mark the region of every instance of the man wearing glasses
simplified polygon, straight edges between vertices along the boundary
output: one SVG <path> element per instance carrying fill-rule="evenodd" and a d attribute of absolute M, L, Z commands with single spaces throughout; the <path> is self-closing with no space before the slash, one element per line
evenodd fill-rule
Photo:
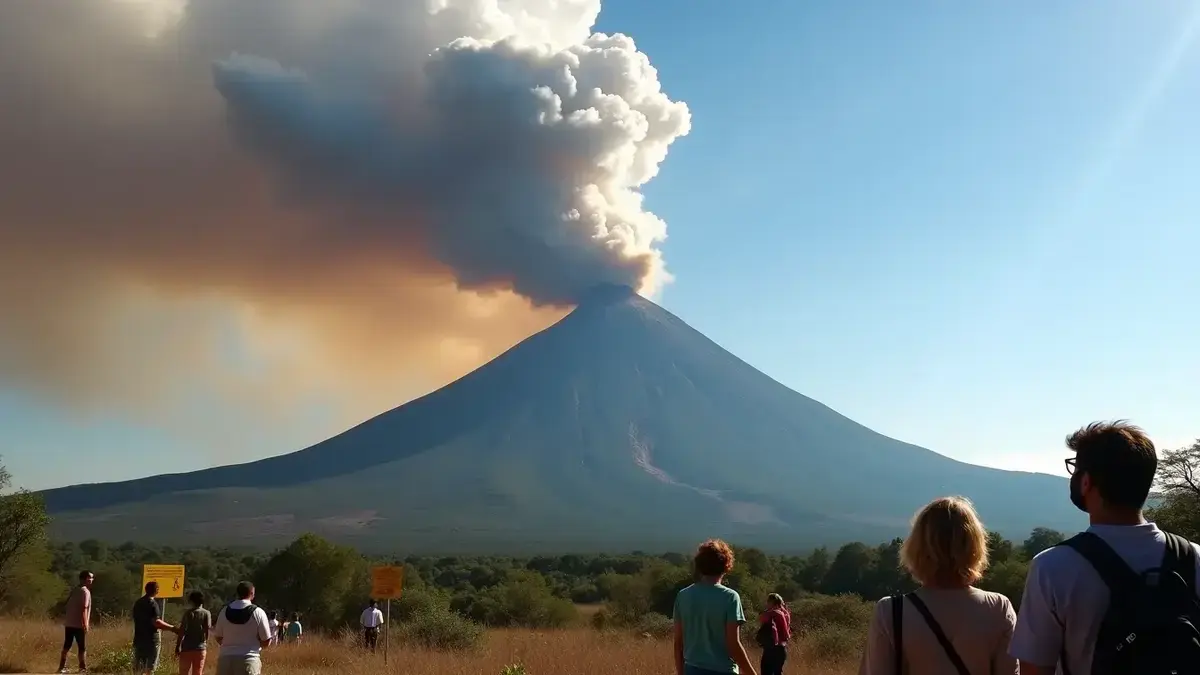
<path fill-rule="evenodd" d="M 1092 423 L 1068 437 L 1066 446 L 1076 454 L 1064 461 L 1071 477 L 1069 497 L 1074 505 L 1089 516 L 1088 530 L 1035 556 L 1031 563 L 1009 653 L 1019 660 L 1022 675 L 1080 675 L 1102 672 L 1114 675 L 1159 673 L 1200 674 L 1200 607 L 1195 590 L 1200 583 L 1199 548 L 1180 537 L 1165 533 L 1142 515 L 1158 467 L 1155 445 L 1140 428 L 1123 421 Z"/>

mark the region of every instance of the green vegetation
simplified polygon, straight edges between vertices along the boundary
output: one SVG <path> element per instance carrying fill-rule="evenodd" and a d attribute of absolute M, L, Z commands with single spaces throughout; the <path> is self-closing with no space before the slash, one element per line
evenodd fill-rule
<path fill-rule="evenodd" d="M 51 558 L 47 545 L 45 532 L 49 521 L 40 496 L 21 490 L 11 491 L 11 476 L 5 467 L 0 463 L 0 613 L 11 614 L 36 613 L 43 611 L 65 592 L 65 586 L 49 571 Z"/>
<path fill-rule="evenodd" d="M 401 561 L 371 559 L 309 533 L 271 555 L 210 548 L 147 548 L 130 542 L 113 548 L 95 540 L 50 546 L 50 567 L 56 589 L 65 589 L 82 568 L 96 572 L 94 595 L 98 613 L 123 617 L 139 594 L 142 564 L 179 563 L 187 566 L 187 590 L 201 590 L 220 603 L 230 598 L 238 581 L 249 578 L 257 584 L 259 605 L 301 615 L 309 627 L 331 630 L 355 624 L 366 600 L 371 564 L 400 562 L 406 566 L 405 596 L 391 607 L 393 620 L 403 622 L 444 612 L 490 627 L 558 628 L 579 622 L 579 604 L 603 605 L 591 619 L 599 628 L 653 626 L 654 617 L 669 617 L 676 592 L 692 581 L 689 556 L 677 553 L 653 554 L 646 553 L 517 557 L 478 556 L 410 557 Z M 914 587 L 899 563 L 900 539 L 875 546 L 852 542 L 835 550 L 819 548 L 804 556 L 774 556 L 755 548 L 738 548 L 736 566 L 725 582 L 742 593 L 747 611 L 758 612 L 769 592 L 779 592 L 804 614 L 843 624 L 840 612 L 852 611 L 834 601 L 838 596 L 872 600 Z M 992 535 L 993 566 L 980 586 L 1009 594 L 1017 602 L 1029 554 L 1063 538 L 1061 533 L 1039 528 L 1020 544 Z M 823 627 L 815 623 L 802 629 L 816 631 Z"/>
<path fill-rule="evenodd" d="M 9 541 L 0 592 L 0 609 L 9 614 L 43 615 L 60 612 L 66 589 L 83 568 L 96 573 L 94 595 L 97 614 L 123 618 L 139 594 L 142 564 L 179 563 L 187 566 L 187 590 L 202 590 L 218 604 L 232 597 L 236 584 L 245 578 L 257 583 L 259 605 L 288 613 L 299 612 L 308 628 L 332 632 L 356 625 L 369 587 L 369 568 L 375 564 L 403 564 L 406 569 L 405 595 L 390 608 L 399 641 L 442 650 L 468 650 L 480 645 L 485 627 L 558 628 L 585 622 L 581 607 L 590 605 L 586 622 L 599 630 L 629 631 L 652 638 L 669 634 L 674 594 L 692 580 L 689 555 L 678 553 L 581 554 L 526 556 L 465 556 L 372 558 L 309 533 L 271 554 L 222 548 L 147 547 L 132 542 L 111 546 L 99 541 L 49 544 L 43 539 L 44 515 L 26 493 L 0 496 L 0 510 L 10 519 L 23 514 L 11 531 L 23 533 L 21 546 Z M 855 541 L 834 549 L 820 547 L 804 555 L 771 555 L 751 546 L 737 548 L 737 564 L 725 583 L 741 592 L 748 614 L 760 611 L 768 593 L 779 592 L 791 604 L 795 625 L 811 658 L 841 657 L 859 648 L 875 599 L 915 587 L 899 563 L 900 538 L 873 546 Z M 1164 456 L 1161 489 L 1151 514 L 1164 528 L 1196 539 L 1200 533 L 1200 482 L 1192 477 L 1200 467 L 1200 442 Z M 1064 533 L 1037 527 L 1022 541 L 1011 541 L 994 532 L 989 537 L 991 565 L 979 587 L 1006 594 L 1018 607 L 1030 557 L 1063 539 Z M 173 602 L 168 613 L 180 611 L 180 603 Z M 112 654 L 116 667 L 123 656 Z"/>

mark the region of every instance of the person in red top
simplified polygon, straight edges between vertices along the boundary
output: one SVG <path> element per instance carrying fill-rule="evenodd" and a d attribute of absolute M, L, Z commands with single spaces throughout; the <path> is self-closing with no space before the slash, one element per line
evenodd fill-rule
<path fill-rule="evenodd" d="M 760 616 L 760 624 L 771 624 L 773 629 L 769 632 L 774 636 L 773 644 L 764 646 L 759 672 L 763 675 L 782 675 L 784 665 L 787 658 L 787 644 L 791 635 L 790 612 L 779 594 L 773 593 L 768 596 L 767 608 Z"/>

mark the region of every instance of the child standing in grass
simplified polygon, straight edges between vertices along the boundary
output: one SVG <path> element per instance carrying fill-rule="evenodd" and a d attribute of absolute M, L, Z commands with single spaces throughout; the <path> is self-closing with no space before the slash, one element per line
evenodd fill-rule
<path fill-rule="evenodd" d="M 303 631 L 299 613 L 294 613 L 290 622 L 286 623 L 286 628 L 284 629 L 286 641 L 293 644 L 298 644 L 302 641 Z"/>
<path fill-rule="evenodd" d="M 181 617 L 175 651 L 178 659 L 180 675 L 203 675 L 206 659 L 208 638 L 213 626 L 213 620 L 210 612 L 203 607 L 205 599 L 201 591 L 193 591 L 189 596 L 191 608 Z"/>
<path fill-rule="evenodd" d="M 699 546 L 694 559 L 695 570 L 698 580 L 678 593 L 674 608 L 674 646 L 676 675 L 758 675 L 750 661 L 740 639 L 739 628 L 746 621 L 739 593 L 721 584 L 724 578 L 732 569 L 735 555 L 727 543 L 719 540 L 708 540 Z"/>

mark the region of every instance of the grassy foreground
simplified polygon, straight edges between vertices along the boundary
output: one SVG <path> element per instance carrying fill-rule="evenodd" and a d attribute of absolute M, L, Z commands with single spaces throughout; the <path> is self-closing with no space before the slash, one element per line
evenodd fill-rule
<path fill-rule="evenodd" d="M 303 675 L 374 675 L 385 672 L 401 675 L 503 675 L 507 666 L 520 665 L 525 669 L 506 672 L 531 675 L 673 675 L 670 641 L 619 633 L 608 633 L 582 628 L 553 631 L 490 630 L 481 648 L 453 654 L 390 644 L 388 667 L 383 666 L 381 653 L 374 656 L 360 652 L 348 635 L 336 638 L 312 635 L 303 645 L 278 647 L 264 654 L 264 672 Z M 62 637 L 62 627 L 45 621 L 0 620 L 0 673 L 55 673 Z M 93 672 L 121 672 L 131 634 L 129 625 L 95 627 L 89 637 L 89 669 Z M 800 643 L 794 649 L 787 670 L 808 675 L 849 675 L 857 671 L 857 658 L 821 663 Z M 159 672 L 177 672 L 175 661 L 167 655 Z M 164 636 L 164 653 L 174 646 L 173 636 Z M 76 665 L 73 652 L 67 666 L 73 671 Z M 206 672 L 215 672 L 215 661 L 210 660 Z M 758 655 L 755 649 L 751 657 L 757 662 Z"/>

